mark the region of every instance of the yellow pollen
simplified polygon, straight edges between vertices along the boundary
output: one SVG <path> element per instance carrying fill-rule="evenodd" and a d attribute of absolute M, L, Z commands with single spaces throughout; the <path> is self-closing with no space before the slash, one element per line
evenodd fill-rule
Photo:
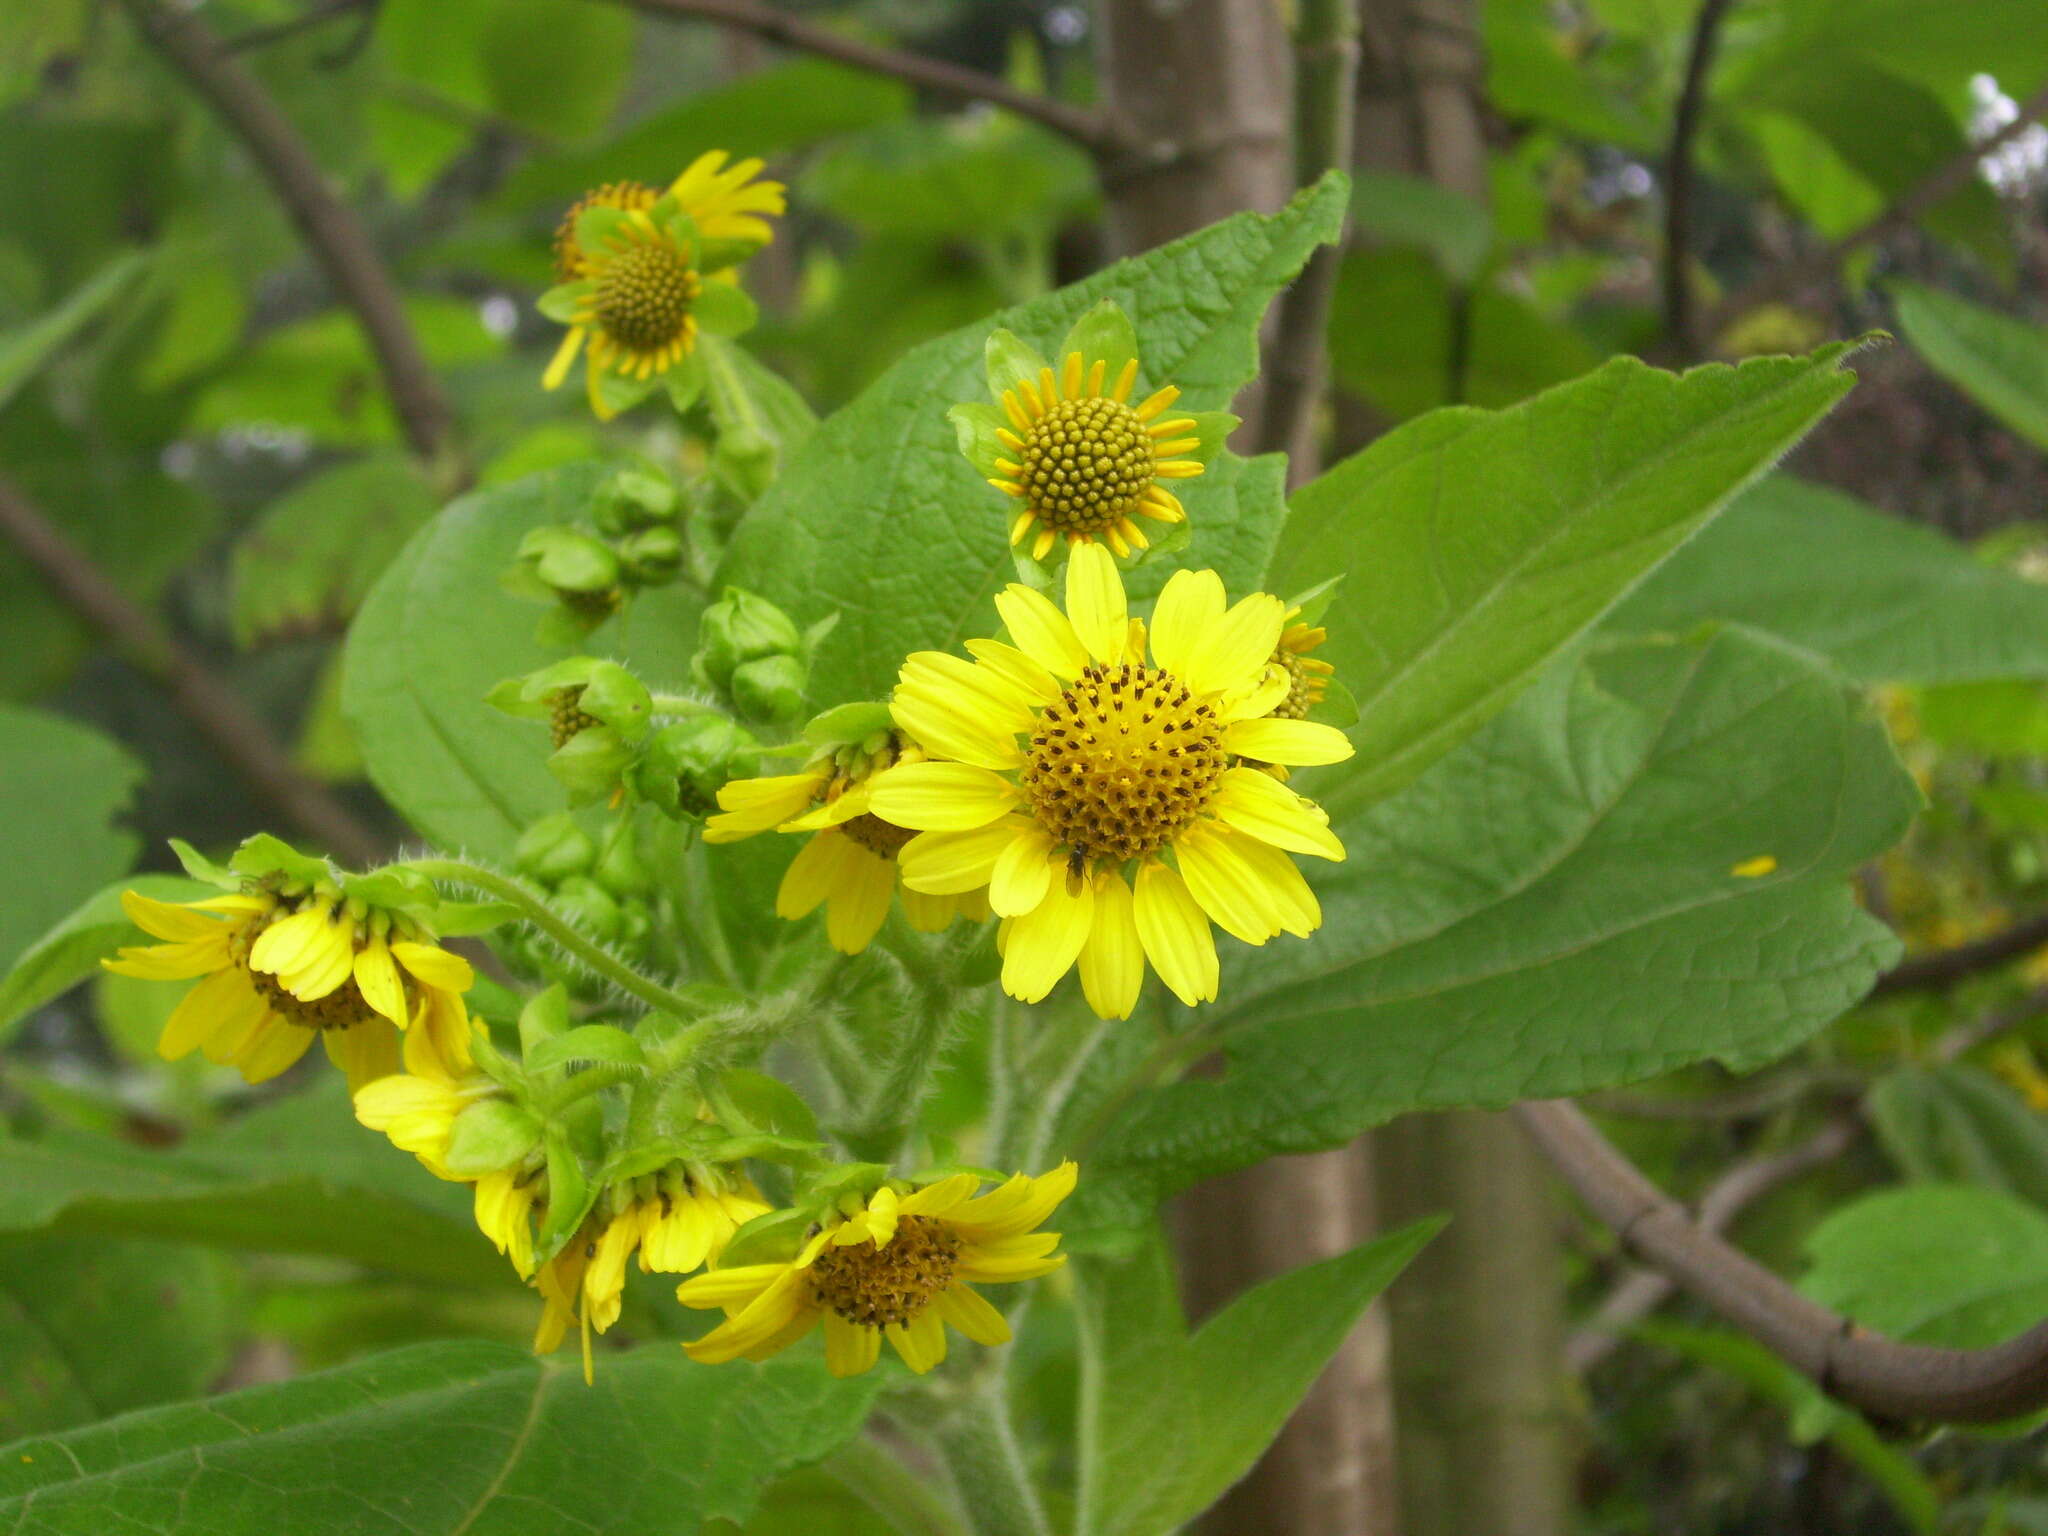
<path fill-rule="evenodd" d="M 1153 853 L 1189 826 L 1207 806 L 1228 763 L 1215 713 L 1169 672 L 1128 664 L 1090 667 L 1058 701 L 1039 712 L 1021 780 L 1038 822 L 1079 861 L 1099 856 L 1124 861 Z"/>
<path fill-rule="evenodd" d="M 815 1303 L 853 1323 L 870 1327 L 911 1322 L 950 1284 L 957 1265 L 961 1239 L 936 1219 L 912 1215 L 900 1218 L 891 1241 L 879 1248 L 868 1242 L 826 1247 L 807 1270 Z"/>
<path fill-rule="evenodd" d="M 550 710 L 552 745 L 558 750 L 583 731 L 600 725 L 601 721 L 580 709 L 580 700 L 585 690 L 585 685 L 577 684 L 555 690 L 546 697 Z"/>
<path fill-rule="evenodd" d="M 656 352 L 685 334 L 692 304 L 699 291 L 699 281 L 679 250 L 665 243 L 635 244 L 605 260 L 597 277 L 595 305 L 597 320 L 607 335 L 626 347 L 641 353 Z"/>
<path fill-rule="evenodd" d="M 1064 532 L 1094 533 L 1113 527 L 1133 512 L 1155 475 L 1152 441 L 1132 408 L 1105 397 L 1059 400 L 1034 424 L 1024 442 L 1020 480 L 1030 506 L 1049 526 Z"/>
<path fill-rule="evenodd" d="M 862 813 L 841 824 L 840 830 L 855 842 L 886 859 L 893 859 L 903 846 L 917 835 L 915 831 L 898 826 L 869 813 Z"/>

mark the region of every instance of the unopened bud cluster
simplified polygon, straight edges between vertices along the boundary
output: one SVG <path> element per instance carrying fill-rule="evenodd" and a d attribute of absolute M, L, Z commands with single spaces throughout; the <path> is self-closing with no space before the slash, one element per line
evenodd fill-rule
<path fill-rule="evenodd" d="M 573 644 L 625 607 L 639 590 L 670 584 L 681 574 L 685 552 L 678 524 L 682 498 L 669 480 L 652 471 L 622 470 L 601 486 L 584 521 L 541 525 L 528 531 L 520 543 L 514 565 L 505 572 L 504 586 L 516 595 L 554 605 L 539 627 L 542 643 Z"/>

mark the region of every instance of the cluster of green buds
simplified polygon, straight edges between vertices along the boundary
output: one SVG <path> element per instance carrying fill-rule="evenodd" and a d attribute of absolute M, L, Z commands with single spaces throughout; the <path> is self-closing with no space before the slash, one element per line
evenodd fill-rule
<path fill-rule="evenodd" d="M 550 906 L 585 935 L 630 958 L 646 962 L 653 959 L 655 881 L 641 853 L 631 817 L 618 817 L 596 837 L 569 811 L 544 817 L 525 829 L 514 850 L 516 872 L 545 894 Z M 579 994 L 594 994 L 594 984 L 581 967 L 567 963 L 547 941 L 529 928 L 519 928 L 500 941 L 508 960 L 526 973 L 563 984 Z"/>
<path fill-rule="evenodd" d="M 686 554 L 679 525 L 682 502 L 675 485 L 651 467 L 618 471 L 598 490 L 586 520 L 542 525 L 529 530 L 519 545 L 514 564 L 503 574 L 502 585 L 513 595 L 552 604 L 537 633 L 543 644 L 572 645 L 624 608 L 640 590 L 667 585 L 681 574 Z"/>
<path fill-rule="evenodd" d="M 710 690 L 743 721 L 784 726 L 802 715 L 812 656 L 836 621 L 836 614 L 803 631 L 784 610 L 765 599 L 732 586 L 702 614 L 693 671 L 700 685 Z"/>

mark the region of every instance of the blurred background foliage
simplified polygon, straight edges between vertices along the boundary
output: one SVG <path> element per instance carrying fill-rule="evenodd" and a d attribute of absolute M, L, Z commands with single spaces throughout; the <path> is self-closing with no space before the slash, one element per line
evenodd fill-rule
<path fill-rule="evenodd" d="M 1868 587 L 1828 648 L 1841 662 L 1860 622 L 1919 637 L 1933 662 L 1862 674 L 1930 803 L 1907 844 L 1863 872 L 1862 898 L 1924 953 L 1966 945 L 2048 910 L 2048 687 L 2036 662 L 2005 676 L 1944 675 L 1937 655 L 1958 610 L 1890 606 L 1887 571 L 1923 559 L 1971 603 L 1970 560 L 2048 582 L 2048 129 L 2015 134 L 1975 173 L 1833 262 L 1828 253 L 1969 152 L 2048 79 L 2040 0 L 1751 0 L 1727 8 L 1703 97 L 1686 279 L 1709 355 L 1779 352 L 1882 326 L 1902 338 L 1858 362 L 1863 382 L 1789 467 L 1830 494 L 1777 482 L 1745 511 L 1847 516 L 1842 539 L 1730 545 L 1731 561 L 1815 560 Z M 932 101 L 901 81 L 591 0 L 212 0 L 196 9 L 278 101 L 389 261 L 482 484 L 625 450 L 691 468 L 707 446 L 661 412 L 602 426 L 537 383 L 555 332 L 533 311 L 562 209 L 592 184 L 667 177 L 708 147 L 762 155 L 791 187 L 791 217 L 749 274 L 765 320 L 747 344 L 824 414 L 911 346 L 1094 270 L 1113 254 L 1096 163 L 1048 129 L 996 110 Z M 339 703 L 337 637 L 371 586 L 447 489 L 407 454 L 369 350 L 240 144 L 103 0 L 15 0 L 0 31 L 0 476 L 269 721 L 298 764 L 387 840 L 403 831 L 367 786 Z M 154 1059 L 166 988 L 112 977 L 52 999 L 29 964 L 0 989 L 0 1118 L 21 1135 L 0 1198 L 0 1440 L 325 1364 L 416 1337 L 522 1337 L 528 1305 L 404 1160 L 359 1136 L 328 1147 L 276 1122 L 230 1072 Z M 1480 30 L 1487 200 L 1365 166 L 1331 308 L 1329 458 L 1439 405 L 1508 405 L 1625 351 L 1673 362 L 1664 266 L 1668 145 L 1699 17 L 1691 0 L 1488 0 L 1467 14 Z M 1898 1225 L 1926 1232 L 1930 1261 L 1886 1294 L 1925 1293 L 1890 1326 L 1927 1342 L 1986 1343 L 2048 1304 L 2048 933 L 1950 987 L 1880 996 L 1795 1057 L 1748 1081 L 1703 1067 L 1595 1105 L 1642 1165 L 1683 1197 L 1826 1137 L 1828 1154 L 1761 1180 L 1734 1227 L 1744 1247 L 1841 1306 Z M 1580 1530 L 2048 1532 L 2048 1481 L 2037 1438 L 1879 1434 L 1679 1303 L 1631 1340 L 1574 1339 Z M 10 960 L 124 871 L 165 871 L 167 834 L 215 847 L 273 821 L 144 667 L 120 656 L 14 551 L 0 547 L 0 945 Z M 1095 98 L 1094 14 L 1054 0 L 873 0 L 785 7 L 1077 102 Z M 237 1253 L 233 1236 L 348 1164 L 357 1183 L 332 1213 L 380 1232 L 379 1261 L 331 1240 L 294 1256 Z M 1069 1313 L 1047 1305 L 1019 1348 L 1035 1418 L 1056 1427 L 1074 1412 Z M 879 1529 L 809 1472 L 778 1486 L 751 1530 L 860 1533 Z M 1610 1235 L 1572 1225 L 1573 1302 L 1583 1322 L 1622 1268 Z M 150 1146 L 201 1148 L 211 1179 L 124 1197 Z M 99 1179 L 35 1192 L 29 1142 L 93 1148 Z M 1871 507 L 1970 543 L 1878 550 L 1855 529 Z M 971 1122 L 980 1094 L 971 1053 L 956 1063 L 948 1113 Z M 1931 1262 L 1945 1243 L 1980 1253 L 1968 1285 Z M 1972 1199 L 1908 1208 L 1920 1183 L 1974 1186 Z"/>

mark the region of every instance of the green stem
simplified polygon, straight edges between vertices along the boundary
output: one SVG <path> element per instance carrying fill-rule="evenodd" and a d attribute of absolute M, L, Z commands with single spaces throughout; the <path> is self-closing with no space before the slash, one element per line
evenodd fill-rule
<path fill-rule="evenodd" d="M 1050 1536 L 1050 1527 L 1035 1483 L 1026 1467 L 1010 1415 L 1003 1382 L 999 1375 L 989 1379 L 935 1430 L 936 1443 L 958 1486 L 976 1536 Z"/>
<path fill-rule="evenodd" d="M 543 897 L 522 882 L 485 867 L 454 859 L 427 858 L 405 861 L 401 865 L 434 880 L 469 886 L 513 905 L 537 928 L 597 975 L 653 1008 L 686 1020 L 696 1015 L 701 1009 L 689 999 L 633 969 L 584 936 L 552 910 Z"/>
<path fill-rule="evenodd" d="M 944 1499 L 885 1446 L 868 1435 L 855 1438 L 820 1465 L 821 1469 L 904 1536 L 969 1536 L 969 1529 Z"/>
<path fill-rule="evenodd" d="M 955 1014 L 951 989 L 919 978 L 916 1003 L 897 1051 L 859 1119 L 841 1131 L 841 1139 L 858 1157 L 881 1162 L 892 1162 L 915 1123 L 939 1057 L 949 1039 Z"/>

